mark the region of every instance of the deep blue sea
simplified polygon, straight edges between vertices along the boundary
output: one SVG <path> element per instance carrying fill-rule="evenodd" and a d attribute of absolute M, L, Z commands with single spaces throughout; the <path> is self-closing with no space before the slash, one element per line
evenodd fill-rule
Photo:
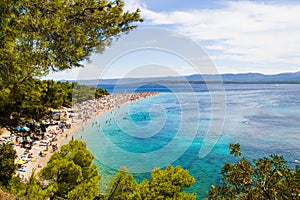
<path fill-rule="evenodd" d="M 234 161 L 230 155 L 228 147 L 230 143 L 239 142 L 245 157 L 252 159 L 277 153 L 284 156 L 291 168 L 296 165 L 295 160 L 300 160 L 300 85 L 288 84 L 284 85 L 262 84 L 226 84 L 219 87 L 209 87 L 200 84 L 191 86 L 177 85 L 144 85 L 140 86 L 130 85 L 123 85 L 115 87 L 111 85 L 98 86 L 106 89 L 112 93 L 154 91 L 160 92 L 160 94 L 122 106 L 87 123 L 83 130 L 78 131 L 78 135 L 87 143 L 89 149 L 95 156 L 95 163 L 99 168 L 102 177 L 100 185 L 101 189 L 105 192 L 105 186 L 109 180 L 120 166 L 126 166 L 129 172 L 133 172 L 135 177 L 139 181 L 149 176 L 149 171 L 154 167 L 163 167 L 168 164 L 179 165 L 188 170 L 196 179 L 195 183 L 188 191 L 197 193 L 198 200 L 205 197 L 212 184 L 217 184 L 221 176 L 220 171 L 226 161 Z"/>

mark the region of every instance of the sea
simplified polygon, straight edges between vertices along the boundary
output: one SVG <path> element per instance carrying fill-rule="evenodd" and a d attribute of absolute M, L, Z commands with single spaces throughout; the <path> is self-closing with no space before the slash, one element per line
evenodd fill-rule
<path fill-rule="evenodd" d="M 177 84 L 172 85 L 145 84 L 141 85 L 98 85 L 112 93 L 135 92 L 159 92 L 159 94 L 137 101 L 123 105 L 88 122 L 78 133 L 76 137 L 80 138 L 86 142 L 88 148 L 95 156 L 94 162 L 97 166 L 101 175 L 100 190 L 104 193 L 111 178 L 121 166 L 125 166 L 128 172 L 133 173 L 135 179 L 140 182 L 145 178 L 150 178 L 150 171 L 156 167 L 163 168 L 170 164 L 174 166 L 178 165 L 188 170 L 195 179 L 195 183 L 185 191 L 197 193 L 197 199 L 206 198 L 211 185 L 219 185 L 222 166 L 228 161 L 233 162 L 237 161 L 229 152 L 229 144 L 239 142 L 244 156 L 250 160 L 275 154 L 283 155 L 290 168 L 298 164 L 295 160 L 300 160 L 300 84 L 227 84 L 214 86 L 202 84 L 181 85 Z"/>

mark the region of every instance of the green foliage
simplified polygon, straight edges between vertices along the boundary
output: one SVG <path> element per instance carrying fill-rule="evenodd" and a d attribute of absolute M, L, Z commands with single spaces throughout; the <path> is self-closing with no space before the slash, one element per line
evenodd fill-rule
<path fill-rule="evenodd" d="M 46 109 L 42 108 L 44 107 L 40 102 L 40 88 L 35 83 L 34 79 L 27 78 L 22 84 L 18 84 L 13 85 L 11 89 L 5 88 L 8 92 L 6 96 L 6 100 L 1 102 L 0 110 L 1 114 L 0 119 L 0 124 L 5 127 L 9 125 L 16 126 L 19 119 L 25 112 L 28 118 L 41 116 L 45 113 L 41 113 Z"/>
<path fill-rule="evenodd" d="M 17 194 L 22 190 L 22 186 L 21 179 L 19 176 L 12 176 L 12 178 L 9 182 L 8 186 L 7 186 L 6 190 L 12 194 Z"/>
<path fill-rule="evenodd" d="M 62 146 L 60 151 L 53 154 L 50 159 L 46 167 L 42 169 L 39 175 L 43 186 L 44 187 L 48 197 L 55 198 L 82 199 L 93 199 L 97 195 L 98 191 L 98 182 L 100 178 L 97 167 L 93 163 L 92 165 L 93 156 L 86 148 L 85 142 L 74 140 L 76 141 L 72 141 L 67 145 Z"/>
<path fill-rule="evenodd" d="M 233 154 L 235 156 L 241 156 L 242 154 L 242 153 L 240 149 L 240 144 L 238 143 L 234 144 L 230 144 L 229 149 L 230 147 L 230 154 Z"/>
<path fill-rule="evenodd" d="M 109 95 L 108 91 L 104 89 L 100 88 L 97 88 L 95 94 L 95 98 L 97 98 L 101 97 L 105 95 Z"/>
<path fill-rule="evenodd" d="M 72 101 L 73 84 L 71 84 L 67 82 L 55 82 L 52 80 L 43 80 L 45 81 L 36 80 L 36 84 L 40 85 L 41 91 L 41 103 L 46 107 L 57 108 L 61 106 L 67 106 L 71 105 Z"/>
<path fill-rule="evenodd" d="M 100 179 L 96 165 L 92 163 L 94 157 L 86 148 L 85 143 L 75 140 L 66 145 L 62 146 L 60 151 L 53 154 L 45 168 L 43 168 L 38 177 L 32 176 L 26 184 L 22 185 L 19 177 L 12 176 L 15 169 L 14 160 L 16 155 L 11 146 L 5 145 L 0 148 L 0 164 L 1 166 L 0 177 L 2 188 L 25 199 L 84 199 L 88 200 L 94 198 L 98 193 L 98 182 Z M 289 168 L 282 156 L 272 155 L 271 156 L 257 159 L 252 162 L 243 157 L 238 160 L 235 164 L 227 162 L 222 169 L 223 176 L 221 185 L 217 186 L 212 186 L 208 194 L 211 199 L 294 199 L 300 199 L 300 169 L 298 165 L 293 169 Z M 196 199 L 195 194 L 186 193 L 182 190 L 191 186 L 195 181 L 188 171 L 178 166 L 176 167 L 168 166 L 164 169 L 154 169 L 149 180 L 145 179 L 140 184 L 135 181 L 132 174 L 126 172 L 126 170 L 120 170 L 111 181 L 108 193 L 102 199 L 115 200 L 113 199 L 124 200 L 160 199 L 177 200 L 185 200 Z M 230 145 L 231 153 L 238 157 L 242 155 L 239 144 Z"/>
<path fill-rule="evenodd" d="M 0 117 L 0 123 L 4 126 L 17 126 L 20 118 L 31 119 L 38 121 L 46 115 L 50 114 L 49 108 L 58 108 L 61 106 L 69 106 L 73 103 L 81 102 L 94 99 L 100 97 L 104 95 L 109 94 L 106 90 L 86 85 L 82 85 L 77 83 L 61 82 L 56 82 L 52 80 L 43 80 L 33 79 L 27 79 L 24 84 L 14 86 L 15 92 L 10 94 L 9 98 L 10 100 L 6 105 L 2 107 L 0 105 L 0 111 L 2 114 Z M 13 118 L 10 116 L 13 115 Z"/>
<path fill-rule="evenodd" d="M 71 98 L 63 88 L 69 87 L 63 83 L 57 85 L 48 80 L 47 85 L 39 84 L 36 78 L 41 77 L 47 74 L 51 71 L 56 71 L 68 69 L 81 66 L 82 61 L 88 60 L 92 52 L 102 52 L 111 41 L 124 33 L 127 33 L 136 27 L 136 22 L 142 21 L 138 10 L 132 12 L 124 11 L 124 3 L 120 0 L 115 1 L 101 0 L 78 0 L 74 1 L 68 0 L 17 0 L 11 1 L 5 0 L 0 2 L 0 105 L 0 125 L 7 127 L 17 125 L 19 118 L 23 117 L 37 119 L 44 115 L 46 111 L 45 107 L 51 106 L 56 107 L 63 104 L 69 104 Z M 53 95 L 46 95 L 42 92 L 46 90 L 48 94 L 53 94 L 54 91 L 59 93 Z"/>
<path fill-rule="evenodd" d="M 142 183 L 138 184 L 133 178 L 132 174 L 128 174 L 120 170 L 112 181 L 110 185 L 110 190 L 107 199 L 111 200 L 114 199 L 127 199 L 157 199 L 180 200 L 185 199 L 187 200 L 196 199 L 195 193 L 191 194 L 183 192 L 183 189 L 191 186 L 194 182 L 194 178 L 185 170 L 178 166 L 177 167 L 167 166 L 166 169 L 155 169 L 152 171 L 150 180 L 145 179 Z"/>
<path fill-rule="evenodd" d="M 46 199 L 47 195 L 46 197 L 47 194 L 45 190 L 43 190 L 42 186 L 37 180 L 35 176 L 33 174 L 35 173 L 33 173 L 26 184 L 21 187 L 16 194 L 17 194 L 27 200 L 35 200 Z"/>
<path fill-rule="evenodd" d="M 155 169 L 152 171 L 150 180 L 144 180 L 140 185 L 142 199 L 180 199 L 196 199 L 195 194 L 190 194 L 183 192 L 183 189 L 191 186 L 195 182 L 194 177 L 191 176 L 187 170 L 185 170 L 178 166 L 175 167 L 171 166 L 167 166 L 165 170 L 159 169 Z"/>
<path fill-rule="evenodd" d="M 242 158 L 235 164 L 227 162 L 223 167 L 222 171 L 223 177 L 222 179 L 223 185 L 219 186 L 213 186 L 209 192 L 210 197 L 213 199 L 281 199 L 300 199 L 300 169 L 298 165 L 293 169 L 288 167 L 283 157 L 276 155 L 272 155 L 269 157 L 260 158 L 250 163 L 246 158 Z M 241 155 L 239 143 L 234 145 L 230 145 L 231 151 L 234 155 Z"/>
<path fill-rule="evenodd" d="M 107 199 L 111 200 L 116 199 L 120 199 L 120 200 L 124 199 L 129 200 L 136 200 L 141 199 L 141 195 L 138 187 L 138 183 L 134 180 L 133 179 L 133 175 L 131 174 L 129 174 L 124 171 L 118 171 L 118 172 L 114 178 L 113 177 L 110 183 L 110 188 L 109 190 Z"/>
<path fill-rule="evenodd" d="M 84 85 L 76 83 L 74 83 L 72 84 L 74 89 L 72 95 L 72 99 L 73 103 L 79 103 L 88 100 L 92 100 L 96 98 L 102 97 L 103 95 L 107 95 L 109 94 L 107 90 L 99 88 L 97 88 L 92 86 Z"/>
<path fill-rule="evenodd" d="M 54 199 L 71 199 L 75 200 L 79 199 L 84 200 L 88 200 L 93 199 L 98 193 L 98 183 L 100 179 L 96 165 L 92 164 L 93 156 L 86 148 L 86 145 L 80 141 L 71 141 L 69 144 L 62 146 L 60 151 L 53 154 L 50 159 L 45 168 L 43 168 L 38 177 L 32 175 L 26 184 L 22 185 L 19 177 L 13 177 L 9 183 L 7 190 L 12 193 L 27 200 Z"/>
<path fill-rule="evenodd" d="M 124 4 L 121 0 L 115 1 L 99 0 L 79 0 L 75 1 L 65 0 L 55 0 L 51 1 L 43 0 L 18 0 L 14 1 L 1 1 L 1 14 L 0 55 L 4 55 L 1 61 L 1 65 L 5 66 L 4 71 L 11 72 L 15 69 L 21 75 L 38 76 L 47 73 L 49 69 L 58 70 L 69 69 L 73 67 L 81 66 L 79 62 L 88 58 L 92 52 L 101 51 L 111 42 L 113 38 L 117 37 L 122 33 L 126 33 L 137 26 L 131 23 L 141 21 L 138 9 L 136 12 L 124 12 Z"/>
<path fill-rule="evenodd" d="M 16 168 L 14 161 L 17 156 L 15 151 L 12 147 L 11 145 L 5 145 L 0 147 L 0 187 L 1 185 L 5 187 L 9 186 L 9 183 L 12 178 Z"/>

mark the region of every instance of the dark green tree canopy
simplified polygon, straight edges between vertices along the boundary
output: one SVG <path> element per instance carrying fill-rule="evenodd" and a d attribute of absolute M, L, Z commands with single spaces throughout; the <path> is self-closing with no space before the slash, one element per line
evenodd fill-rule
<path fill-rule="evenodd" d="M 1 116 L 0 114 L 0 124 L 8 128 L 17 126 L 20 118 L 29 119 L 33 119 L 39 121 L 43 117 L 47 115 L 51 114 L 48 108 L 59 108 L 60 106 L 64 106 L 68 107 L 73 103 L 80 103 L 87 100 L 92 100 L 101 96 L 109 94 L 106 90 L 86 85 L 78 84 L 74 82 L 73 83 L 63 82 L 56 82 L 52 80 L 41 80 L 32 78 L 28 78 L 23 84 L 17 85 L 14 88 L 14 92 L 10 92 L 10 99 L 5 106 L 0 107 Z"/>
<path fill-rule="evenodd" d="M 182 190 L 189 187 L 194 183 L 194 177 L 191 176 L 188 171 L 183 169 L 179 166 L 174 167 L 172 166 L 168 166 L 164 169 L 155 169 L 151 172 L 151 176 L 150 180 L 145 179 L 139 184 L 133 179 L 133 175 L 129 174 L 124 171 L 119 171 L 110 184 L 110 189 L 105 199 L 109 199 L 128 200 L 130 199 L 135 200 L 151 199 L 155 199 L 182 200 L 191 200 L 196 199 L 196 195 L 193 193 L 187 193 Z"/>
<path fill-rule="evenodd" d="M 140 200 L 141 198 L 141 192 L 138 187 L 138 182 L 133 179 L 133 175 L 129 173 L 126 173 L 126 170 L 119 170 L 116 175 L 116 176 L 112 178 L 109 186 L 109 190 L 105 199 L 111 200 L 115 199 L 124 200 Z"/>
<path fill-rule="evenodd" d="M 15 165 L 14 161 L 17 156 L 15 151 L 12 147 L 11 145 L 3 145 L 5 146 L 0 146 L 0 185 L 7 187 L 8 185 L 10 180 L 11 180 L 16 169 L 16 165 Z"/>
<path fill-rule="evenodd" d="M 62 146 L 60 151 L 53 154 L 48 162 L 46 167 L 41 170 L 40 175 L 40 179 L 44 188 L 45 188 L 47 195 L 52 198 L 77 199 L 93 199 L 98 193 L 98 182 L 100 179 L 100 175 L 98 174 L 98 170 L 95 164 L 92 164 L 94 157 L 86 148 L 85 143 L 81 141 L 75 140 L 66 145 Z"/>
<path fill-rule="evenodd" d="M 40 94 L 41 88 L 35 80 L 35 78 L 43 76 L 51 71 L 56 71 L 68 69 L 81 66 L 81 61 L 88 60 L 92 52 L 103 52 L 106 46 L 110 44 L 112 40 L 128 32 L 136 27 L 136 22 L 142 21 L 138 9 L 134 12 L 124 11 L 124 3 L 120 0 L 113 1 L 103 0 L 4 0 L 0 2 L 0 103 L 0 125 L 5 126 L 10 123 L 11 115 L 19 116 L 21 112 L 25 113 L 29 103 L 33 108 L 29 110 L 35 115 L 41 115 Z"/>
<path fill-rule="evenodd" d="M 236 164 L 227 162 L 223 167 L 222 172 L 223 176 L 222 180 L 223 184 L 220 186 L 213 186 L 209 192 L 211 199 L 256 199 L 260 200 L 269 199 L 284 199 L 288 200 L 293 199 L 300 199 L 300 169 L 298 165 L 293 169 L 287 166 L 287 163 L 282 156 L 275 155 L 271 155 L 268 157 L 260 158 L 251 162 L 243 157 L 238 160 Z M 237 156 L 242 156 L 239 143 L 230 145 L 231 153 Z"/>
<path fill-rule="evenodd" d="M 100 52 L 110 43 L 113 38 L 117 37 L 122 33 L 126 33 L 137 26 L 131 23 L 141 20 L 138 9 L 136 12 L 124 12 L 124 3 L 120 0 L 113 1 L 101 0 L 36 0 L 5 0 L 0 3 L 1 7 L 0 24 L 0 42 L 1 68 L 6 73 L 18 71 L 20 76 L 25 77 L 30 77 L 34 75 L 40 75 L 49 71 L 49 66 L 53 70 L 61 70 L 81 66 L 79 62 L 89 58 L 92 52 Z"/>
<path fill-rule="evenodd" d="M 182 199 L 191 200 L 196 199 L 196 195 L 184 192 L 183 189 L 191 186 L 195 181 L 194 177 L 190 175 L 188 171 L 179 166 L 174 167 L 170 165 L 163 169 L 155 169 L 152 171 L 150 180 L 145 180 L 140 184 L 140 188 L 141 192 L 142 199 L 167 199 L 174 200 L 179 199 L 184 200 Z"/>

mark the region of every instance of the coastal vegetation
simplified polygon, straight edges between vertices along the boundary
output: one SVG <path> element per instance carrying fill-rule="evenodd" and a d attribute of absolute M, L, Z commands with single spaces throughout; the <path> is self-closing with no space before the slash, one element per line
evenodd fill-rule
<path fill-rule="evenodd" d="M 62 146 L 60 150 L 53 154 L 46 167 L 36 176 L 32 175 L 26 183 L 21 183 L 20 178 L 13 175 L 11 168 L 14 164 L 10 162 L 11 167 L 1 168 L 1 180 L 9 180 L 6 182 L 1 182 L 1 189 L 26 199 L 103 199 L 107 200 L 116 199 L 122 200 L 133 199 L 196 199 L 195 193 L 189 193 L 184 191 L 184 189 L 190 187 L 195 181 L 188 171 L 183 169 L 179 166 L 168 166 L 163 169 L 154 169 L 151 173 L 150 179 L 145 179 L 139 183 L 134 179 L 133 174 L 126 172 L 126 167 L 121 167 L 115 176 L 111 179 L 108 191 L 102 194 L 98 194 L 100 176 L 97 167 L 92 162 L 94 156 L 87 150 L 84 142 L 75 140 L 66 145 Z M 300 195 L 300 171 L 299 166 L 292 168 L 289 167 L 283 157 L 276 155 L 272 155 L 269 157 L 259 158 L 251 162 L 241 155 L 240 146 L 238 143 L 230 145 L 231 154 L 235 155 L 237 159 L 234 163 L 226 162 L 221 171 L 223 176 L 220 183 L 216 186 L 213 185 L 207 195 L 207 199 L 293 199 L 299 199 Z M 12 152 L 7 145 L 0 148 L 1 158 L 8 157 Z"/>
<path fill-rule="evenodd" d="M 189 187 L 195 182 L 194 177 L 191 176 L 188 171 L 183 169 L 179 166 L 174 167 L 170 165 L 163 169 L 155 168 L 151 173 L 150 180 L 144 179 L 140 184 L 135 181 L 132 174 L 126 172 L 126 170 L 120 170 L 116 175 L 111 181 L 109 191 L 107 195 L 107 199 L 120 199 L 125 200 L 130 199 L 134 200 L 153 199 L 187 199 L 191 200 L 196 199 L 195 193 L 191 193 L 184 192 L 184 189 Z"/>
<path fill-rule="evenodd" d="M 19 197 L 26 199 L 92 199 L 96 198 L 103 199 L 189 199 L 196 199 L 195 193 L 189 194 L 182 190 L 191 186 L 194 182 L 194 178 L 190 175 L 188 171 L 178 167 L 168 166 L 164 169 L 154 169 L 151 174 L 150 180 L 145 179 L 141 183 L 137 183 L 134 179 L 132 174 L 126 172 L 126 168 L 121 168 L 112 179 L 107 193 L 98 195 L 98 183 L 101 177 L 98 172 L 96 165 L 92 163 L 94 156 L 87 150 L 84 142 L 75 140 L 66 145 L 62 146 L 60 150 L 52 155 L 47 165 L 39 172 L 37 176 L 32 175 L 26 183 L 21 183 L 20 178 L 14 175 L 15 166 L 14 162 L 10 162 L 10 168 L 1 168 L 1 175 L 4 174 L 7 181 L 1 184 L 1 189 L 14 194 Z M 9 145 L 1 147 L 0 156 L 9 158 L 8 154 L 14 151 Z M 11 149 L 8 153 L 6 149 Z"/>
<path fill-rule="evenodd" d="M 5 146 L 0 146 L 0 186 L 2 186 L 7 187 L 12 178 L 14 173 L 15 173 L 16 167 L 15 163 L 15 159 L 17 156 L 15 151 L 12 147 L 11 145 L 3 145 Z"/>
<path fill-rule="evenodd" d="M 98 181 L 100 180 L 100 176 L 96 165 L 92 163 L 94 156 L 86 149 L 86 145 L 81 141 L 76 140 L 71 142 L 67 145 L 62 146 L 59 152 L 56 152 L 52 155 L 45 168 L 43 168 L 38 177 L 38 185 L 42 188 L 38 191 L 45 192 L 45 196 L 51 198 L 74 199 L 93 199 L 98 193 Z"/>
<path fill-rule="evenodd" d="M 271 155 L 268 157 L 259 158 L 251 161 L 242 156 L 239 143 L 230 145 L 231 154 L 239 158 L 236 163 L 226 162 L 222 169 L 223 178 L 221 179 L 222 183 L 218 186 L 212 186 L 208 194 L 213 199 L 255 199 L 259 200 L 270 199 L 285 199 L 287 200 L 300 199 L 300 168 L 297 164 L 294 169 L 289 167 L 282 156 L 275 155 Z"/>
<path fill-rule="evenodd" d="M 57 108 L 92 99 L 107 94 L 107 91 L 75 83 L 61 82 L 55 82 L 51 80 L 39 80 L 50 72 L 64 70 L 82 66 L 82 61 L 87 60 L 93 52 L 103 52 L 108 45 L 116 38 L 136 28 L 136 22 L 142 21 L 138 10 L 132 12 L 124 10 L 124 3 L 120 0 L 113 1 L 101 0 L 79 0 L 75 1 L 63 0 L 17 0 L 13 1 L 5 0 L 0 2 L 0 53 L 1 57 L 0 66 L 0 126 L 5 127 L 12 131 L 24 120 L 40 120 L 49 113 L 49 108 Z M 196 199 L 195 193 L 185 193 L 184 189 L 190 187 L 195 181 L 188 171 L 178 167 L 168 166 L 164 169 L 154 169 L 149 180 L 145 179 L 140 183 L 134 180 L 133 175 L 121 169 L 112 179 L 107 193 L 98 195 L 98 182 L 101 177 L 93 161 L 94 157 L 86 148 L 85 142 L 79 141 L 72 141 L 53 154 L 48 163 L 37 175 L 32 174 L 27 182 L 22 182 L 20 177 L 15 175 L 16 167 L 15 163 L 16 153 L 10 144 L 0 146 L 0 189 L 15 195 L 15 199 L 95 199 Z M 260 158 L 252 162 L 243 157 L 238 144 L 231 145 L 231 153 L 238 157 L 235 163 L 226 163 L 222 170 L 223 177 L 221 183 L 212 187 L 208 194 L 208 198 L 215 199 L 300 199 L 300 171 L 298 166 L 290 168 L 282 157 L 275 155 L 265 158 Z M 11 200 L 12 195 L 8 195 Z"/>
<path fill-rule="evenodd" d="M 124 11 L 124 4 L 122 0 L 111 1 L 83 0 L 72 1 L 68 0 L 19 0 L 13 1 L 5 0 L 0 2 L 0 54 L 1 58 L 0 65 L 0 128 L 4 127 L 12 132 L 25 121 L 32 121 L 39 122 L 42 118 L 50 113 L 49 108 L 57 108 L 92 99 L 108 94 L 107 91 L 74 83 L 56 82 L 49 80 L 42 81 L 40 79 L 51 72 L 59 71 L 83 66 L 82 61 L 89 60 L 91 53 L 102 53 L 112 41 L 136 28 L 138 22 L 142 21 L 138 10 L 134 11 Z M 93 188 L 90 184 L 98 182 L 99 176 L 92 164 L 90 169 L 87 163 L 93 158 L 88 152 L 89 160 L 80 160 L 75 153 L 74 158 L 57 155 L 57 159 L 52 159 L 49 164 L 57 163 L 59 159 L 69 166 L 57 166 L 57 173 L 63 173 L 56 176 L 55 181 L 62 180 L 67 181 L 55 183 L 52 179 L 47 179 L 46 173 L 52 174 L 55 179 L 55 173 L 46 167 L 41 176 L 46 180 L 47 190 L 41 187 L 42 183 L 33 176 L 28 181 L 25 185 L 21 184 L 21 179 L 13 175 L 16 168 L 14 161 L 16 153 L 9 144 L 0 147 L 1 183 L 1 188 L 29 199 L 42 199 L 46 196 L 50 197 L 54 196 L 66 198 L 81 199 L 78 195 L 87 195 L 83 193 L 76 193 L 78 186 L 85 181 L 89 181 L 83 188 L 87 191 Z M 78 172 L 76 177 L 63 171 L 66 167 L 72 167 L 73 171 Z M 77 143 L 80 152 L 81 145 Z M 76 182 L 68 184 L 72 180 Z M 65 178 L 69 175 L 70 180 Z M 84 166 L 79 165 L 84 162 Z"/>
<path fill-rule="evenodd" d="M 0 124 L 5 127 L 10 129 L 19 125 L 20 121 L 33 120 L 37 121 L 41 120 L 44 116 L 52 114 L 49 108 L 56 109 L 62 106 L 66 107 L 70 107 L 74 103 L 80 103 L 87 100 L 92 100 L 101 96 L 110 94 L 106 90 L 86 85 L 77 84 L 76 82 L 71 83 L 67 82 L 56 82 L 52 80 L 41 80 L 32 78 L 27 80 L 25 85 L 16 92 L 10 95 L 10 104 L 5 106 L 0 107 L 0 111 L 2 114 L 0 118 Z"/>
<path fill-rule="evenodd" d="M 27 199 L 48 199 L 46 198 L 55 199 L 93 199 L 98 193 L 98 182 L 100 178 L 96 165 L 92 163 L 94 156 L 86 149 L 86 145 L 81 141 L 76 140 L 74 141 L 70 141 L 70 143 L 61 147 L 60 151 L 54 153 L 51 157 L 46 166 L 39 172 L 37 176 L 33 174 L 26 183 L 21 183 L 19 176 L 14 176 L 8 168 L 1 168 L 1 172 L 6 173 L 6 180 L 11 180 L 10 182 L 2 184 L 2 189 L 10 192 L 20 197 Z M 6 156 L 7 152 L 0 151 L 1 156 Z M 0 148 L 5 149 L 5 146 Z M 16 171 L 14 167 L 13 172 Z"/>
<path fill-rule="evenodd" d="M 37 119 L 42 117 L 45 113 L 45 106 L 58 106 L 65 103 L 69 103 L 70 97 L 66 96 L 64 92 L 58 93 L 59 87 L 70 87 L 61 83 L 55 86 L 51 81 L 41 82 L 37 80 L 51 72 L 74 68 L 82 66 L 82 61 L 89 60 L 90 55 L 97 52 L 101 53 L 114 39 L 136 28 L 138 22 L 142 21 L 138 10 L 132 12 L 124 10 L 124 2 L 120 0 L 114 1 L 101 0 L 101 1 L 92 0 L 84 1 L 55 0 L 51 1 L 43 0 L 26 0 L 6 1 L 0 1 L 0 53 L 1 57 L 0 66 L 0 125 L 9 128 L 17 125 L 22 118 L 30 118 Z M 54 85 L 54 91 L 58 92 L 54 97 L 51 93 Z M 45 85 L 48 94 L 41 91 Z"/>

